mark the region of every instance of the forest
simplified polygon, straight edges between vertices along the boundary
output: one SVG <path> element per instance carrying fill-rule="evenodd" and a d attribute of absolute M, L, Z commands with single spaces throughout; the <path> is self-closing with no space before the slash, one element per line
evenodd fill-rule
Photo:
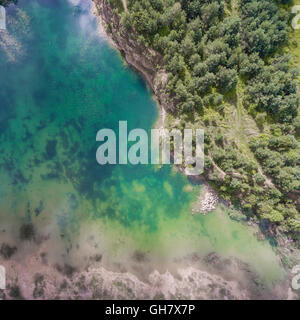
<path fill-rule="evenodd" d="M 165 70 L 168 75 L 166 90 L 169 99 L 176 107 L 169 112 L 169 126 L 181 129 L 188 127 L 205 127 L 205 176 L 223 197 L 242 209 L 245 214 L 289 234 L 300 244 L 299 232 L 300 228 L 299 198 L 300 194 L 300 155 L 299 72 L 286 46 L 291 31 L 291 1 L 255 0 L 127 0 L 128 10 L 124 10 L 121 0 L 108 0 L 120 18 L 122 29 L 144 47 L 153 49 L 163 56 L 163 66 L 156 66 Z"/>

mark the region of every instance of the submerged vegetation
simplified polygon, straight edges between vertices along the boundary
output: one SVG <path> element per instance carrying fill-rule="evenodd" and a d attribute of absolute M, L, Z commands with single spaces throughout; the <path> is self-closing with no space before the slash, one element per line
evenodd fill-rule
<path fill-rule="evenodd" d="M 287 49 L 287 41 L 289 36 L 291 16 L 289 6 L 292 1 L 253 0 L 127 0 L 128 11 L 123 9 L 122 1 L 109 1 L 120 18 L 122 28 L 140 44 L 161 54 L 164 63 L 156 68 L 164 70 L 167 74 L 166 92 L 169 100 L 176 107 L 169 111 L 169 126 L 181 129 L 188 127 L 205 127 L 206 176 L 223 197 L 240 206 L 248 216 L 256 217 L 261 221 L 267 221 L 293 236 L 294 240 L 299 240 L 300 220 L 299 206 L 300 186 L 300 127 L 298 81 L 298 70 L 293 67 L 294 63 Z"/>

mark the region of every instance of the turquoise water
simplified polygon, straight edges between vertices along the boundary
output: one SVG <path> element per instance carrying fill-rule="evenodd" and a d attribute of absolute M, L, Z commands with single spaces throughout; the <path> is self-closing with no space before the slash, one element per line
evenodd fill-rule
<path fill-rule="evenodd" d="M 1 36 L 0 53 L 0 214 L 1 227 L 11 230 L 8 241 L 19 243 L 19 227 L 21 223 L 32 223 L 39 234 L 48 235 L 52 240 L 49 250 L 58 251 L 61 255 L 85 259 L 86 255 L 98 253 L 103 254 L 103 265 L 113 268 L 117 264 L 129 268 L 131 255 L 138 250 L 147 254 L 150 267 L 166 270 L 177 259 L 195 253 L 202 256 L 214 251 L 225 257 L 235 256 L 248 263 L 264 280 L 272 282 L 282 278 L 283 274 L 279 261 L 268 242 L 258 242 L 250 228 L 229 219 L 224 208 L 220 207 L 214 212 L 206 216 L 191 216 L 191 205 L 201 191 L 201 186 L 192 186 L 185 177 L 168 166 L 99 166 L 96 161 L 96 132 L 104 127 L 117 130 L 119 121 L 128 120 L 128 129 L 139 128 L 150 129 L 158 118 L 157 108 L 143 80 L 124 63 L 119 55 L 98 32 L 96 20 L 90 12 L 90 1 L 38 0 L 23 0 L 18 6 L 8 9 L 8 34 Z"/>

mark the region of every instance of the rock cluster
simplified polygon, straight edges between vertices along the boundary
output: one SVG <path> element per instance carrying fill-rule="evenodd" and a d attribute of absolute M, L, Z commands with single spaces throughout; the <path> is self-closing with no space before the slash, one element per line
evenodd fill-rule
<path fill-rule="evenodd" d="M 219 198 L 215 191 L 211 188 L 208 186 L 203 187 L 205 188 L 204 192 L 201 192 L 201 194 L 197 200 L 192 210 L 193 214 L 198 213 L 206 214 L 216 209 L 217 206 L 219 202 Z"/>

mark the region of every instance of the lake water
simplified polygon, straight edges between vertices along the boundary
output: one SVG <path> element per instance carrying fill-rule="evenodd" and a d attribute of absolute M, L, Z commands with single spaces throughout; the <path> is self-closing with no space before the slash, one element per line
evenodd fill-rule
<path fill-rule="evenodd" d="M 49 243 L 49 255 L 56 259 L 67 259 L 76 264 L 82 264 L 89 255 L 102 254 L 102 264 L 110 270 L 128 270 L 135 272 L 131 258 L 138 253 L 147 258 L 136 274 L 147 273 L 154 269 L 162 271 L 187 264 L 185 257 L 197 254 L 200 258 L 214 251 L 224 258 L 234 256 L 249 264 L 267 284 L 275 283 L 284 276 L 279 260 L 269 242 L 257 240 L 251 228 L 229 218 L 225 208 L 221 207 L 206 216 L 192 215 L 191 206 L 201 191 L 201 186 L 192 186 L 185 177 L 170 166 L 100 166 L 96 161 L 96 132 L 103 128 L 117 129 L 119 120 L 127 120 L 129 129 L 138 128 L 151 129 L 158 116 L 157 107 L 143 79 L 123 63 L 121 57 L 98 32 L 96 19 L 90 12 L 91 1 L 37 0 L 20 0 L 18 6 L 7 9 L 7 33 L 1 33 L 0 49 L 0 226 L 3 231 L 0 235 L 0 242 L 18 243 L 20 255 L 36 249 L 36 245 L 22 247 L 19 230 L 21 224 L 33 224 L 38 234 L 47 236 Z"/>

